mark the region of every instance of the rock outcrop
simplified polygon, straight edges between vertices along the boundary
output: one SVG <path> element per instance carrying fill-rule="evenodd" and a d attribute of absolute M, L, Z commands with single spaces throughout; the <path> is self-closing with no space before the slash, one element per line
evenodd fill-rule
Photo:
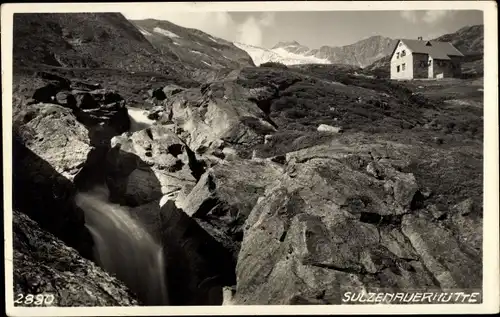
<path fill-rule="evenodd" d="M 150 127 L 131 134 L 126 133 L 113 138 L 111 142 L 111 149 L 107 156 L 107 171 L 108 185 L 110 189 L 112 200 L 131 206 L 138 206 L 159 199 L 166 194 L 175 197 L 185 188 L 192 189 L 203 170 L 202 163 L 197 161 L 195 156 L 179 137 L 166 126 L 154 125 Z"/>
<path fill-rule="evenodd" d="M 229 148 L 235 149 L 242 157 L 250 157 L 249 149 L 256 144 L 261 143 L 265 134 L 275 131 L 275 127 L 267 121 L 265 113 L 255 104 L 248 100 L 249 91 L 232 81 L 222 81 L 205 85 L 198 89 L 191 89 L 180 92 L 173 96 L 166 104 L 166 111 L 169 117 L 178 127 L 179 134 L 194 152 L 201 153 L 210 148 L 219 147 L 221 139 Z"/>
<path fill-rule="evenodd" d="M 39 223 L 41 227 L 57 236 L 70 246 L 74 247 L 87 257 L 91 257 L 91 241 L 90 236 L 84 226 L 83 214 L 74 205 L 72 201 L 76 188 L 75 184 L 94 148 L 91 144 L 89 133 L 85 126 L 78 122 L 70 110 L 59 105 L 47 104 L 30 105 L 25 111 L 21 111 L 14 117 L 13 162 L 13 194 L 13 207 L 26 214 Z"/>
<path fill-rule="evenodd" d="M 358 148 L 333 143 L 323 147 L 313 147 L 287 155 L 286 174 L 277 186 L 267 188 L 265 195 L 259 199 L 247 219 L 236 270 L 237 278 L 236 291 L 232 300 L 237 304 L 340 304 L 343 291 L 377 290 L 394 291 L 409 289 L 428 289 L 443 290 L 481 287 L 481 255 L 467 244 L 461 244 L 451 229 L 442 224 L 436 223 L 416 203 L 421 199 L 418 186 L 413 175 L 399 172 L 397 161 L 389 162 L 394 152 L 390 153 L 385 146 L 375 144 Z M 367 165 L 377 163 L 383 174 L 376 177 L 366 170 Z M 405 151 L 401 145 L 397 151 Z"/>

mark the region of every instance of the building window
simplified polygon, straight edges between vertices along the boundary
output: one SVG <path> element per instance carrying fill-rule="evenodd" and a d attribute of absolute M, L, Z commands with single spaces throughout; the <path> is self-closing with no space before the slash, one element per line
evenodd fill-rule
<path fill-rule="evenodd" d="M 400 66 L 398 64 L 397 69 L 398 74 L 400 71 Z"/>
<path fill-rule="evenodd" d="M 400 55 L 399 51 L 398 53 L 397 51 L 396 58 L 399 59 Z"/>
<path fill-rule="evenodd" d="M 404 50 L 402 50 L 401 55 L 402 57 L 406 56 L 406 51 Z"/>
<path fill-rule="evenodd" d="M 405 65 L 407 64 L 403 63 L 402 66 L 402 71 L 405 71 Z"/>
<path fill-rule="evenodd" d="M 432 65 L 432 61 L 433 60 L 429 59 L 428 64 L 430 67 Z"/>

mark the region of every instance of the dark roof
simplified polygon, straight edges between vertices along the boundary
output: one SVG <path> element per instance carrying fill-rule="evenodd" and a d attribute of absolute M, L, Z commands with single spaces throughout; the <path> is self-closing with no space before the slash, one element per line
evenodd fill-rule
<path fill-rule="evenodd" d="M 463 57 L 464 55 L 449 42 L 430 41 L 422 40 L 413 40 L 403 39 L 399 41 L 404 43 L 411 51 L 413 53 L 427 54 L 434 59 L 449 60 L 451 56 L 459 56 Z M 431 45 L 427 45 L 428 42 Z"/>

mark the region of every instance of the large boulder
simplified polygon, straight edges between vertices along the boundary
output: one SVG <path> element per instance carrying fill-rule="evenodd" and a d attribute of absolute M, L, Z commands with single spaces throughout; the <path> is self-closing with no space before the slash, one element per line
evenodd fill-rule
<path fill-rule="evenodd" d="M 412 174 L 401 171 L 403 153 L 410 151 L 412 147 L 394 144 L 349 145 L 333 142 L 327 145 L 314 147 L 287 154 L 286 172 L 277 186 L 269 187 L 253 208 L 245 223 L 243 239 L 236 269 L 237 279 L 236 290 L 231 300 L 234 304 L 341 304 L 344 292 L 378 291 L 393 292 L 408 290 L 439 290 L 480 288 L 482 283 L 481 274 L 481 254 L 471 248 L 464 248 L 454 232 L 444 224 L 437 224 L 415 200 L 420 200 L 418 186 Z M 377 167 L 366 168 L 371 163 Z"/>
<path fill-rule="evenodd" d="M 13 270 L 14 294 L 24 294 L 25 298 L 29 294 L 45 294 L 46 306 L 72 307 L 85 306 L 89 307 L 102 306 L 134 306 L 139 304 L 134 296 L 123 283 L 114 278 L 90 261 L 84 258 L 75 250 L 67 246 L 60 240 L 51 234 L 40 229 L 39 225 L 24 214 L 13 210 Z M 33 303 L 24 305 L 34 307 L 40 304 Z"/>
<path fill-rule="evenodd" d="M 18 114 L 14 118 L 14 129 L 20 141 L 34 153 L 53 167 L 58 172 L 69 180 L 72 181 L 83 167 L 92 148 L 90 141 L 88 129 L 76 119 L 71 110 L 58 105 L 42 104 L 33 105 Z"/>
<path fill-rule="evenodd" d="M 160 198 L 164 195 L 170 195 L 174 198 L 184 187 L 193 188 L 197 179 L 201 174 L 202 165 L 181 139 L 165 126 L 156 125 L 133 133 L 127 133 L 114 137 L 111 141 L 111 149 L 107 157 L 107 164 L 108 186 L 113 200 L 131 206 L 138 206 Z"/>
<path fill-rule="evenodd" d="M 242 226 L 259 197 L 264 193 L 265 189 L 279 180 L 283 172 L 282 166 L 269 161 L 257 161 L 236 159 L 232 161 L 223 161 L 207 170 L 186 197 L 177 200 L 177 205 L 189 216 L 194 218 L 208 233 L 232 252 L 235 258 L 239 250 L 239 245 L 243 236 Z"/>
<path fill-rule="evenodd" d="M 196 152 L 201 152 L 221 140 L 225 141 L 228 146 L 237 150 L 242 157 L 250 157 L 250 148 L 256 144 L 261 143 L 265 135 L 275 131 L 275 127 L 268 121 L 265 113 L 254 103 L 248 100 L 249 94 L 248 90 L 231 81 L 224 81 L 204 85 L 199 89 L 187 89 L 172 96 L 166 103 L 166 114 L 179 128 L 180 137 L 184 139 L 191 149 Z"/>
<path fill-rule="evenodd" d="M 83 213 L 74 206 L 73 198 L 78 180 L 83 174 L 84 168 L 94 149 L 89 136 L 89 132 L 84 125 L 78 122 L 70 110 L 59 105 L 45 104 L 31 105 L 27 110 L 19 112 L 14 118 L 13 123 L 14 132 L 13 147 L 13 204 L 16 209 L 27 214 L 34 220 L 38 222 L 42 228 L 52 233 L 69 245 L 79 250 L 84 256 L 91 257 L 91 238 L 84 225 Z"/>

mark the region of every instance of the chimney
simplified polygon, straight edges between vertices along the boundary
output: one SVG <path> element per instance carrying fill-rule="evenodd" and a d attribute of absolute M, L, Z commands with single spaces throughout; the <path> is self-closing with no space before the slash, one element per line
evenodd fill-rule
<path fill-rule="evenodd" d="M 422 41 L 423 39 L 423 37 L 418 37 L 418 40 Z"/>

